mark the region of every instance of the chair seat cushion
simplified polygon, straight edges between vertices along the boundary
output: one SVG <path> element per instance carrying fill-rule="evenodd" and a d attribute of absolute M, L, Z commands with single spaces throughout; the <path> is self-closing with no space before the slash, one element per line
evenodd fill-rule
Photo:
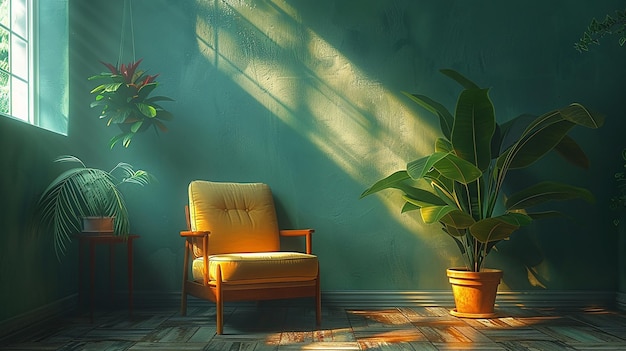
<path fill-rule="evenodd" d="M 213 255 L 209 256 L 209 282 L 216 281 L 218 266 L 221 270 L 223 283 L 234 284 L 269 283 L 315 280 L 318 275 L 318 256 L 296 252 L 257 252 L 255 253 L 238 253 Z M 201 256 L 193 261 L 193 276 L 195 280 L 203 280 L 204 261 Z"/>

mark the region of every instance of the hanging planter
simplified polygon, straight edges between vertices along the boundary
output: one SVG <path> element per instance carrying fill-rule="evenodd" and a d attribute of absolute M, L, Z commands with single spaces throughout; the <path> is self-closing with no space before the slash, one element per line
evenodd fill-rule
<path fill-rule="evenodd" d="M 107 126 L 114 124 L 119 125 L 121 132 L 110 140 L 111 149 L 120 141 L 124 147 L 128 147 L 134 135 L 152 128 L 157 132 L 164 132 L 168 130 L 164 122 L 172 119 L 173 115 L 161 106 L 160 102 L 174 100 L 164 96 L 150 96 L 159 83 L 155 80 L 158 75 L 148 75 L 138 68 L 142 59 L 117 67 L 109 63 L 102 62 L 110 71 L 89 77 L 89 80 L 102 80 L 101 84 L 92 89 L 90 93 L 95 94 L 95 99 L 90 106 L 100 108 L 100 119 L 107 119 Z"/>
<path fill-rule="evenodd" d="M 107 67 L 108 71 L 89 77 L 88 80 L 97 80 L 101 83 L 89 91 L 96 96 L 90 107 L 100 109 L 100 118 L 107 120 L 107 126 L 114 124 L 120 126 L 120 133 L 114 136 L 109 142 L 112 149 L 119 141 L 125 147 L 129 146 L 134 136 L 149 129 L 154 129 L 156 133 L 168 131 L 168 129 L 164 122 L 172 119 L 173 115 L 159 104 L 164 101 L 175 101 L 167 96 L 150 96 L 158 85 L 156 79 L 159 75 L 148 75 L 145 71 L 138 69 L 142 59 L 136 60 L 135 55 L 134 34 L 132 10 L 132 4 L 131 0 L 125 0 L 122 15 L 122 31 L 119 54 L 117 65 L 100 61 Z M 123 65 L 124 51 L 127 29 L 127 14 L 130 20 L 130 42 L 132 49 L 132 61 Z"/>

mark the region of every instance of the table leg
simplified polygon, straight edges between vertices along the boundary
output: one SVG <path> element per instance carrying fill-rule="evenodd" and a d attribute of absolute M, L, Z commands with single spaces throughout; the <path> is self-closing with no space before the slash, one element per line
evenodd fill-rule
<path fill-rule="evenodd" d="M 84 240 L 81 238 L 79 238 L 79 253 L 78 276 L 78 300 L 79 312 L 82 307 L 83 303 L 82 299 L 83 299 L 82 293 L 83 287 L 83 270 L 84 262 L 83 264 L 84 259 L 83 246 Z"/>
<path fill-rule="evenodd" d="M 132 238 L 127 238 L 127 257 L 128 261 L 127 263 L 128 275 L 129 307 L 129 315 L 132 315 L 133 303 L 133 247 Z"/>
<path fill-rule="evenodd" d="M 94 295 L 95 274 L 94 270 L 95 264 L 95 244 L 93 240 L 89 241 L 90 261 L 90 268 L 89 266 L 90 274 L 90 285 L 89 290 L 90 302 L 90 321 L 93 322 Z"/>
<path fill-rule="evenodd" d="M 114 249 L 115 243 L 109 243 L 109 265 L 110 263 L 109 272 L 109 302 L 110 306 L 113 306 L 113 302 L 114 280 Z"/>

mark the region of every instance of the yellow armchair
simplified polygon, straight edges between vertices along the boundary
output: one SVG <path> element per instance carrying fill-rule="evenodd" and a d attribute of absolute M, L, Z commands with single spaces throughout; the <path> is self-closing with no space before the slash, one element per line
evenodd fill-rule
<path fill-rule="evenodd" d="M 197 180 L 189 184 L 189 204 L 186 208 L 188 230 L 179 233 L 185 240 L 185 248 L 181 311 L 182 316 L 186 314 L 187 294 L 216 303 L 217 315 L 216 327 L 218 335 L 223 333 L 223 306 L 226 301 L 259 300 L 313 297 L 315 302 L 317 324 L 321 324 L 321 301 L 318 257 L 312 254 L 312 229 L 279 230 L 271 191 L 268 185 L 260 183 L 228 183 Z M 305 252 L 290 252 L 280 251 L 280 236 L 305 236 Z"/>

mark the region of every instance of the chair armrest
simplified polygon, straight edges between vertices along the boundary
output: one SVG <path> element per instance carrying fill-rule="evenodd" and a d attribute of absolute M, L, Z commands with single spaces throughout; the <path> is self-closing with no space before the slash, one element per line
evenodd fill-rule
<path fill-rule="evenodd" d="M 289 230 L 281 230 L 279 231 L 281 236 L 287 236 L 291 237 L 298 236 L 304 236 L 306 237 L 305 252 L 308 254 L 312 254 L 312 234 L 316 231 L 313 229 L 291 229 Z"/>
<path fill-rule="evenodd" d="M 202 237 L 206 237 L 211 233 L 208 231 L 181 231 L 180 234 L 181 237 L 196 237 L 200 238 Z"/>
<path fill-rule="evenodd" d="M 289 230 L 280 230 L 280 235 L 283 236 L 304 236 L 309 235 L 315 232 L 315 230 L 313 229 L 291 229 Z"/>
<path fill-rule="evenodd" d="M 188 277 L 189 267 L 189 257 L 192 253 L 192 249 L 194 238 L 202 240 L 202 248 L 204 260 L 204 274 L 203 280 L 204 286 L 208 286 L 208 257 L 207 255 L 208 251 L 210 231 L 193 231 L 189 230 L 187 231 L 181 231 L 180 236 L 185 238 L 185 245 L 184 268 L 184 281 L 187 281 Z"/>

